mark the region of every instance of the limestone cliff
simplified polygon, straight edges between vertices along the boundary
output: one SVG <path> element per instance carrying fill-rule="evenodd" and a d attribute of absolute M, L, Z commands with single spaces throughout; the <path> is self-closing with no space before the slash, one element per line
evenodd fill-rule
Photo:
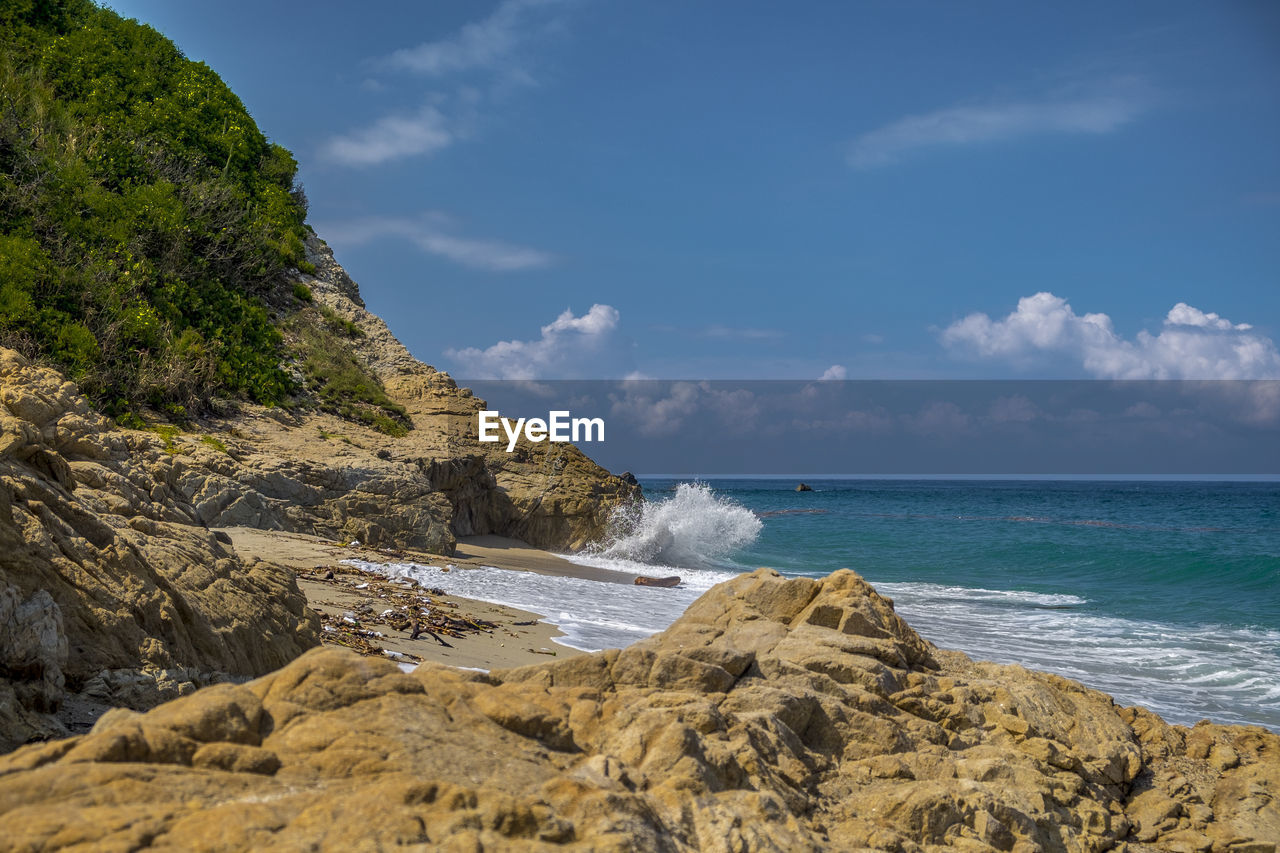
<path fill-rule="evenodd" d="M 327 647 L 249 684 L 206 689 L 146 713 L 111 712 L 86 737 L 30 746 L 0 760 L 0 815 L 14 849 L 91 845 L 124 849 L 377 849 L 405 845 L 434 850 L 751 851 L 859 850 L 1274 851 L 1280 827 L 1280 736 L 1257 728 L 1167 725 L 1143 710 L 1117 708 L 1107 696 L 1060 677 L 970 660 L 924 642 L 855 574 L 841 571 L 823 580 L 790 579 L 763 569 L 710 590 L 667 631 L 629 648 L 488 675 L 427 665 L 408 675 L 389 664 Z"/>

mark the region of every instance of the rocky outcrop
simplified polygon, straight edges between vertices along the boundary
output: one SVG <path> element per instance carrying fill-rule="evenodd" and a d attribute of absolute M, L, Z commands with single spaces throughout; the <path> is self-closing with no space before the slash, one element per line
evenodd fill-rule
<path fill-rule="evenodd" d="M 361 331 L 353 343 L 356 353 L 381 380 L 390 397 L 406 408 L 415 428 L 407 437 L 391 440 L 355 427 L 364 437 L 359 443 L 381 448 L 397 460 L 408 460 L 417 466 L 426 482 L 448 502 L 449 513 L 440 519 L 452 536 L 492 534 L 519 538 L 539 548 L 577 549 L 603 535 L 614 507 L 639 496 L 638 484 L 612 476 L 572 445 L 522 441 L 511 454 L 501 446 L 477 441 L 477 413 L 487 406 L 447 375 L 415 359 L 390 331 L 382 319 L 366 310 L 354 283 L 334 259 L 329 247 L 314 236 L 307 244 L 308 259 L 317 267 L 315 276 L 301 276 L 316 300 Z M 411 543 L 385 523 L 380 526 L 396 544 L 424 548 L 426 543 Z M 448 553 L 448 546 L 429 547 Z"/>
<path fill-rule="evenodd" d="M 212 527 L 246 526 L 316 535 L 378 547 L 408 548 L 451 555 L 458 536 L 493 534 L 519 538 L 537 547 L 573 550 L 603 535 L 614 507 L 639 495 L 639 487 L 611 475 L 571 445 L 521 442 L 513 452 L 477 441 L 477 413 L 486 405 L 447 375 L 417 361 L 391 333 L 383 320 L 365 309 L 357 288 L 324 243 L 313 237 L 307 247 L 317 275 L 298 275 L 319 303 L 360 330 L 351 343 L 356 354 L 381 381 L 392 399 L 404 406 L 415 428 L 403 437 L 391 437 L 356 423 L 314 411 L 243 406 L 234 416 L 205 422 L 183 434 L 169 437 L 168 453 L 152 453 L 145 463 L 167 499 L 195 523 Z"/>
<path fill-rule="evenodd" d="M 216 680 L 257 676 L 279 667 L 318 642 L 317 626 L 290 572 L 264 564 L 245 565 L 209 531 L 193 524 L 189 510 L 174 498 L 166 479 L 172 464 L 159 436 L 108 430 L 73 386 L 54 371 L 32 366 L 14 352 L 0 349 L 0 751 L 34 739 L 65 735 L 77 720 L 88 721 L 110 704 L 147 708 Z"/>
<path fill-rule="evenodd" d="M 376 849 L 412 843 L 430 849 L 733 850 L 1160 850 L 1273 851 L 1280 832 L 1280 737 L 1255 727 L 1170 727 L 1146 711 L 1117 708 L 1107 696 L 1060 677 L 974 661 L 923 642 L 857 575 L 841 571 L 823 580 L 789 579 L 763 569 L 710 590 L 668 630 L 632 647 L 486 675 L 427 664 L 407 675 L 393 665 L 326 647 L 248 685 L 211 687 L 146 713 L 111 712 L 86 736 L 25 748 L 0 760 L 0 815 L 16 850 L 91 843 L 112 847 Z"/>

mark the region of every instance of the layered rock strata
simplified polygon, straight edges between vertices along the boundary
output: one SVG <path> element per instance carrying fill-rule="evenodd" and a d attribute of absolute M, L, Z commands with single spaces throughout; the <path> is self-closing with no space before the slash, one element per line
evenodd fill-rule
<path fill-rule="evenodd" d="M 436 850 L 518 849 L 772 851 L 867 850 L 1274 851 L 1280 828 L 1280 736 L 1259 729 L 1208 725 L 1180 729 L 1060 677 L 971 660 L 925 643 L 894 613 L 893 606 L 850 571 L 821 580 L 785 579 L 765 569 L 710 590 L 670 629 L 633 647 L 487 675 L 428 664 L 407 675 L 393 665 L 331 648 L 313 651 L 279 671 L 245 685 L 209 688 L 146 713 L 111 712 L 86 736 L 25 748 L 0 760 L 0 812 L 13 849 L 84 845 L 202 849 L 377 849 L 405 844 Z"/>
<path fill-rule="evenodd" d="M 148 707 L 214 681 L 257 676 L 281 666 L 318 642 L 317 625 L 291 573 L 263 563 L 248 565 L 172 500 L 166 480 L 171 460 L 158 436 L 109 430 L 72 386 L 54 371 L 33 366 L 10 350 L 0 350 L 0 751 L 34 739 L 65 735 L 67 723 L 88 722 L 107 706 Z"/>

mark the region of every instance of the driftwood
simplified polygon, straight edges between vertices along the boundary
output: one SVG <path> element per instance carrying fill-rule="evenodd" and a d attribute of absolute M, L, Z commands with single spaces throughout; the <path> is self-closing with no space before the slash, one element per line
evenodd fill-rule
<path fill-rule="evenodd" d="M 661 578 L 655 578 L 640 576 L 635 578 L 634 585 L 657 587 L 676 587 L 681 581 L 680 576 L 672 576 Z"/>

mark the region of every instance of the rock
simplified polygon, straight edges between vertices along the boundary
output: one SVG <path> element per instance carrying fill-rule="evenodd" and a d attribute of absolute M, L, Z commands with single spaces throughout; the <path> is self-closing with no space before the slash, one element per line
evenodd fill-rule
<path fill-rule="evenodd" d="M 800 492 L 809 492 L 814 490 L 807 484 L 802 482 L 796 486 L 795 491 Z"/>
<path fill-rule="evenodd" d="M 619 477 L 620 480 L 630 486 L 638 486 L 639 482 L 633 473 L 629 471 L 624 471 Z"/>
<path fill-rule="evenodd" d="M 407 675 L 391 664 L 330 647 L 313 650 L 284 668 L 244 685 L 206 688 L 144 714 L 112 713 L 87 735 L 24 748 L 0 760 L 0 812 L 11 846 L 32 849 L 80 842 L 112 847 L 376 849 L 409 843 L 431 849 L 730 850 L 1110 850 L 1273 850 L 1280 830 L 1280 737 L 1263 729 L 1219 726 L 1172 727 L 1141 709 L 1118 709 L 1107 696 L 1056 676 L 971 660 L 926 643 L 897 616 L 891 603 L 850 571 L 813 581 L 760 570 L 710 590 L 666 631 L 631 647 L 487 674 L 427 664 Z"/>
<path fill-rule="evenodd" d="M 494 534 L 522 539 L 539 548 L 575 549 L 602 536 L 615 505 L 638 497 L 639 487 L 609 474 L 571 445 L 521 441 L 514 453 L 477 440 L 478 413 L 486 405 L 446 375 L 414 359 L 380 319 L 366 310 L 356 287 L 322 241 L 313 237 L 307 241 L 308 259 L 318 268 L 315 276 L 301 276 L 318 303 L 351 323 L 362 333 L 351 342 L 356 354 L 382 382 L 389 396 L 404 407 L 415 428 L 402 438 L 392 438 L 357 424 L 317 412 L 244 406 L 239 415 L 207 423 L 229 452 L 216 452 L 193 439 L 180 441 L 178 454 L 154 453 L 149 458 L 153 478 L 195 523 L 211 527 L 246 526 L 311 534 L 344 541 L 357 540 L 373 548 L 406 548 L 450 555 L 459 536 Z M 135 434 L 128 440 L 135 446 L 143 441 Z"/>
<path fill-rule="evenodd" d="M 318 642 L 318 626 L 290 572 L 264 563 L 244 566 L 207 530 L 196 526 L 160 476 L 166 454 L 158 437 L 111 433 L 75 389 L 56 372 L 32 365 L 11 350 L 0 349 L 0 752 L 25 742 L 84 729 L 111 704 L 145 709 L 214 681 L 259 676 L 284 664 Z"/>

